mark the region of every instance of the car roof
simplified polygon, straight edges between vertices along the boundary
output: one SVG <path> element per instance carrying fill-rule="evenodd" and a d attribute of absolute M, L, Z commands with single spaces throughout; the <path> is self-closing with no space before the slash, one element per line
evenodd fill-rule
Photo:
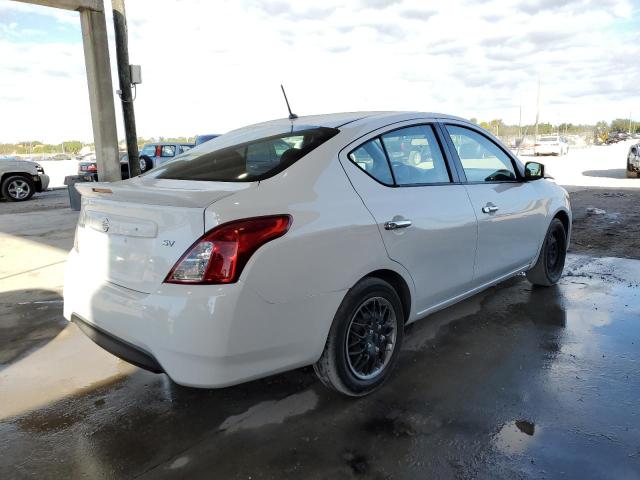
<path fill-rule="evenodd" d="M 361 111 L 357 112 L 347 112 L 302 116 L 298 117 L 292 120 L 288 118 L 282 118 L 258 123 L 242 128 L 252 128 L 260 126 L 276 126 L 280 125 L 288 127 L 294 124 L 333 128 L 338 128 L 344 125 L 354 123 L 365 123 L 366 121 L 373 120 L 379 121 L 387 118 L 392 121 L 396 120 L 400 117 L 414 118 L 419 117 L 440 118 L 464 121 L 468 121 L 466 119 L 450 115 L 430 112 L 404 111 Z"/>

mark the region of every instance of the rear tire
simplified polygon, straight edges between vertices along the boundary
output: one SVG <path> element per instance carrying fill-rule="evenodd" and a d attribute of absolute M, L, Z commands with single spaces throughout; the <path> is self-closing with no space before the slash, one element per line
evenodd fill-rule
<path fill-rule="evenodd" d="M 397 293 L 389 283 L 377 278 L 365 278 L 349 290 L 339 307 L 330 330 L 322 356 L 314 366 L 315 372 L 324 385 L 348 396 L 357 397 L 369 394 L 379 388 L 387 380 L 396 364 L 403 339 L 404 317 L 402 304 Z"/>
<path fill-rule="evenodd" d="M 9 201 L 16 202 L 29 200 L 35 192 L 35 185 L 32 179 L 28 177 L 20 175 L 11 175 L 4 180 L 0 188 L 3 197 Z"/>
<path fill-rule="evenodd" d="M 153 162 L 150 157 L 146 155 L 142 155 L 139 159 L 139 162 L 141 173 L 143 173 L 153 168 Z"/>
<path fill-rule="evenodd" d="M 563 224 L 558 218 L 554 218 L 551 223 L 547 231 L 541 251 L 536 264 L 526 274 L 527 278 L 532 284 L 540 286 L 550 286 L 556 284 L 561 277 L 564 266 L 566 255 L 567 241 L 566 232 Z"/>

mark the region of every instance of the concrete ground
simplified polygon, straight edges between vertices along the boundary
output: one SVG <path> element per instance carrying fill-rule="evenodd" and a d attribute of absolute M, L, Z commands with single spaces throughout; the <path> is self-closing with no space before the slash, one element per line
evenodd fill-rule
<path fill-rule="evenodd" d="M 165 377 L 137 369 L 104 352 L 62 318 L 62 282 L 65 254 L 71 247 L 77 214 L 69 210 L 65 191 L 48 192 L 25 204 L 0 203 L 0 478 L 343 478 L 640 478 L 640 347 L 640 259 L 610 257 L 605 242 L 609 232 L 623 232 L 634 218 L 638 184 L 612 185 L 603 190 L 576 188 L 573 195 L 582 213 L 586 206 L 605 207 L 611 218 L 578 216 L 575 241 L 563 278 L 555 288 L 534 288 L 520 276 L 409 327 L 399 367 L 385 388 L 365 399 L 345 399 L 322 388 L 309 367 L 240 386 L 218 390 L 198 390 L 176 386 Z M 601 160 L 608 169 L 617 169 L 618 157 Z M 637 236 L 624 245 L 639 252 Z M 582 174 L 577 172 L 568 184 L 580 185 Z"/>

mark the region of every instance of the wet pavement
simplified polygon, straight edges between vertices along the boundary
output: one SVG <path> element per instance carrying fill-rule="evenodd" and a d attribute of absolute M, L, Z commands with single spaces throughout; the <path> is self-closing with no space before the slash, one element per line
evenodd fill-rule
<path fill-rule="evenodd" d="M 198 390 L 177 386 L 163 376 L 135 369 L 95 347 L 77 328 L 61 321 L 62 307 L 58 291 L 20 289 L 0 295 L 0 478 L 306 478 L 511 478 L 640 479 L 640 261 L 571 255 L 563 278 L 556 288 L 535 288 L 520 276 L 409 327 L 398 369 L 382 390 L 364 399 L 347 399 L 323 389 L 309 368 L 222 390 Z M 24 304 L 14 306 L 18 297 Z"/>

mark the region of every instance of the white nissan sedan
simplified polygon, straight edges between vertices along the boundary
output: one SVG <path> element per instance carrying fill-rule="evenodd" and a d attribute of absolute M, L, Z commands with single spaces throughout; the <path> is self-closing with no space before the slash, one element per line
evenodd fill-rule
<path fill-rule="evenodd" d="M 238 129 L 203 144 L 140 177 L 121 182 L 81 185 L 82 205 L 74 246 L 67 261 L 64 294 L 64 315 L 103 348 L 139 367 L 166 374 L 178 384 L 197 387 L 223 387 L 311 364 L 324 384 L 347 395 L 360 396 L 372 392 L 388 378 L 398 358 L 406 325 L 524 271 L 532 284 L 548 286 L 557 282 L 562 272 L 571 229 L 571 212 L 567 192 L 545 177 L 543 165 L 532 161 L 523 166 L 506 147 L 488 133 L 463 119 L 440 114 L 396 112 L 360 112 L 281 119 Z"/>

